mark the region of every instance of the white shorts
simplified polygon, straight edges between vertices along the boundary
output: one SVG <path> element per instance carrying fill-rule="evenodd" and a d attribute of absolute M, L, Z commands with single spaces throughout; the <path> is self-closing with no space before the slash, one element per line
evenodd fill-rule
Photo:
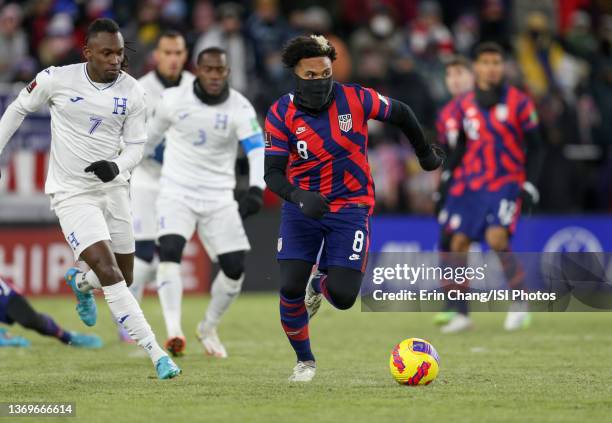
<path fill-rule="evenodd" d="M 131 205 L 133 217 L 134 236 L 136 240 L 155 240 L 157 231 L 157 217 L 155 205 L 160 191 L 159 180 L 160 176 L 158 170 L 142 165 L 133 170 L 130 182 L 130 187 Z"/>
<path fill-rule="evenodd" d="M 176 234 L 190 240 L 196 229 L 199 237 L 212 261 L 216 262 L 219 255 L 235 251 L 249 251 L 250 247 L 238 209 L 238 203 L 234 200 L 232 191 L 223 192 L 223 197 L 213 196 L 206 200 L 194 198 L 174 192 L 169 192 L 162 189 L 157 204 L 159 223 L 157 238 L 165 235 Z"/>
<path fill-rule="evenodd" d="M 51 207 L 59 219 L 64 236 L 73 251 L 76 261 L 85 249 L 97 242 L 108 239 L 111 243 L 111 248 L 114 253 L 123 254 L 135 253 L 135 246 L 129 200 L 129 191 L 128 186 L 119 186 L 108 189 L 103 189 L 75 195 L 56 201 L 51 195 Z"/>

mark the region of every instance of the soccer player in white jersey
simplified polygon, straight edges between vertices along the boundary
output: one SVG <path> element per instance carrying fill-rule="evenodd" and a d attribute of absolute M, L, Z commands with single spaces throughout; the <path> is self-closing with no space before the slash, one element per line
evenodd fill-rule
<path fill-rule="evenodd" d="M 210 304 L 204 318 L 197 327 L 197 334 L 207 354 L 222 358 L 228 355 L 218 337 L 216 329 L 222 316 L 240 291 L 244 276 L 245 253 L 251 248 L 241 220 L 259 211 L 263 201 L 264 182 L 263 177 L 264 142 L 261 128 L 256 118 L 255 110 L 246 98 L 228 86 L 229 69 L 225 50 L 214 47 L 201 51 L 197 58 L 196 80 L 191 86 L 166 89 L 148 126 L 149 143 L 147 150 L 154 148 L 165 136 L 166 144 L 157 209 L 159 220 L 158 240 L 160 261 L 156 279 L 168 335 L 166 348 L 175 355 L 181 355 L 185 347 L 185 339 L 181 325 L 182 283 L 180 273 L 180 261 L 185 244 L 196 230 L 210 257 L 219 263 L 220 269 L 212 284 Z M 249 160 L 249 192 L 238 202 L 234 200 L 235 170 L 234 172 L 239 141 Z"/>
<path fill-rule="evenodd" d="M 146 138 L 144 91 L 137 81 L 122 70 L 125 58 L 123 38 L 116 23 L 108 19 L 97 19 L 88 28 L 86 44 L 83 51 L 87 62 L 61 67 L 50 67 L 39 73 L 8 108 L 0 121 L 0 152 L 23 121 L 26 115 L 46 105 L 50 108 L 52 133 L 50 159 L 45 189 L 51 198 L 51 206 L 58 217 L 66 240 L 73 249 L 75 258 L 84 260 L 92 270 L 84 274 L 74 267 L 67 272 L 66 279 L 77 297 L 77 312 L 86 325 L 93 326 L 98 318 L 92 289 L 102 289 L 111 312 L 135 340 L 149 355 L 161 380 L 178 376 L 180 370 L 159 345 L 138 303 L 127 287 L 132 281 L 134 241 L 129 204 L 128 181 L 129 173 L 141 159 Z M 121 139 L 126 146 L 120 151 Z"/>
<path fill-rule="evenodd" d="M 136 246 L 134 264 L 134 280 L 130 288 L 137 300 L 141 300 L 146 283 L 150 282 L 155 280 L 156 265 L 154 261 L 156 247 L 155 243 L 157 228 L 157 221 L 155 205 L 159 192 L 159 181 L 161 174 L 161 164 L 163 160 L 164 143 L 160 143 L 157 149 L 149 156 L 144 158 L 134 170 L 130 182 L 130 189 L 133 221 Z M 157 104 L 164 89 L 179 86 L 192 86 L 195 77 L 190 72 L 183 70 L 188 55 L 184 37 L 177 31 L 166 31 L 159 37 L 157 45 L 153 55 L 156 65 L 155 69 L 143 76 L 139 81 L 146 92 L 147 120 L 150 120 Z M 125 341 L 131 341 L 129 335 L 120 327 L 120 338 Z"/>

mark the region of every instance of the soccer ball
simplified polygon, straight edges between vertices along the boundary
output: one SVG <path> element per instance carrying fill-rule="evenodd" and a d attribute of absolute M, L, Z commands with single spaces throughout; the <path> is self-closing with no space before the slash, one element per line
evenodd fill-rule
<path fill-rule="evenodd" d="M 393 349 L 390 358 L 390 371 L 395 380 L 400 384 L 413 386 L 420 385 L 427 385 L 433 381 L 437 377 L 439 370 L 439 356 L 433 345 L 423 339 L 415 338 L 409 338 L 396 345 Z"/>

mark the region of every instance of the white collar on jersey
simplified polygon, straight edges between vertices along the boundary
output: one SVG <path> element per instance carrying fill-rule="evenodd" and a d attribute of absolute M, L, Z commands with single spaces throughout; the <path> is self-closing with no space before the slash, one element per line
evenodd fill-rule
<path fill-rule="evenodd" d="M 84 73 L 87 80 L 93 87 L 100 91 L 106 90 L 107 89 L 115 85 L 124 75 L 123 71 L 121 71 L 119 75 L 113 82 L 109 83 L 100 83 L 92 81 L 88 74 L 87 69 L 87 63 L 86 61 L 83 65 L 83 67 Z"/>

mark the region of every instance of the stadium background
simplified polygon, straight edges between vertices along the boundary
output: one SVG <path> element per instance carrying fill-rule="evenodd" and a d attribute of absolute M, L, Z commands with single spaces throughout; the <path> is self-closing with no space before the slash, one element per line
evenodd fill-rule
<path fill-rule="evenodd" d="M 508 51 L 508 80 L 528 90 L 538 105 L 546 156 L 538 185 L 543 199 L 536 209 L 525 211 L 512 247 L 518 251 L 555 251 L 559 250 L 612 251 L 612 218 L 612 158 L 609 147 L 612 142 L 612 3 L 604 0 L 448 0 L 444 1 L 386 0 L 289 1 L 257 0 L 240 2 L 168 0 L 115 1 L 41 0 L 10 2 L 0 0 L 0 114 L 22 88 L 42 68 L 82 61 L 80 50 L 88 22 L 98 17 L 112 17 L 120 23 L 129 48 L 130 73 L 138 78 L 153 67 L 151 52 L 161 31 L 176 28 L 186 35 L 190 54 L 216 44 L 228 49 L 232 68 L 231 85 L 249 96 L 262 120 L 268 106 L 291 87 L 291 77 L 280 61 L 281 46 L 296 33 L 324 33 L 340 52 L 333 68 L 336 80 L 357 82 L 409 103 L 431 136 L 437 108 L 448 99 L 443 80 L 443 61 L 453 51 L 468 55 L 475 44 L 485 39 L 499 42 Z M 0 274 L 31 295 L 66 293 L 61 276 L 72 261 L 72 252 L 65 243 L 43 190 L 50 136 L 48 110 L 30 115 L 0 158 Z M 371 121 L 369 154 L 377 190 L 377 209 L 373 224 L 373 251 L 415 251 L 435 249 L 438 231 L 432 212 L 438 174 L 421 172 L 407 140 L 398 131 Z M 268 192 L 265 212 L 246 221 L 253 248 L 247 266 L 246 290 L 271 290 L 277 287 L 277 272 L 274 260 L 278 222 L 278 200 Z M 183 269 L 187 292 L 203 292 L 208 288 L 210 264 L 197 240 L 189 244 Z M 246 187 L 247 160 L 238 160 L 239 187 Z"/>

